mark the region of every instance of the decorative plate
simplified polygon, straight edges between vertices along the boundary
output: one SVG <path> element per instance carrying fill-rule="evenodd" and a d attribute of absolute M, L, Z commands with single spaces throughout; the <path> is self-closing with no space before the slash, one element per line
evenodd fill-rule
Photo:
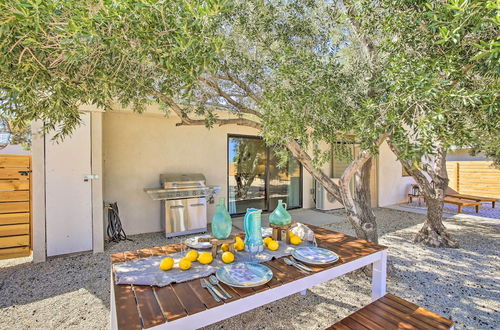
<path fill-rule="evenodd" d="M 272 270 L 263 265 L 256 263 L 239 262 L 220 267 L 216 273 L 217 278 L 222 282 L 230 286 L 237 287 L 253 287 L 262 285 L 270 281 L 273 276 Z"/>
<path fill-rule="evenodd" d="M 340 258 L 337 254 L 329 250 L 323 248 L 313 247 L 298 247 L 292 251 L 292 256 L 296 259 L 305 263 L 319 265 L 328 264 L 336 262 Z"/>
<path fill-rule="evenodd" d="M 186 239 L 184 243 L 189 247 L 195 249 L 207 249 L 212 247 L 211 243 L 209 242 L 199 242 L 198 239 L 201 238 L 208 238 L 212 236 L 207 234 L 206 235 L 202 235 L 190 237 Z"/>

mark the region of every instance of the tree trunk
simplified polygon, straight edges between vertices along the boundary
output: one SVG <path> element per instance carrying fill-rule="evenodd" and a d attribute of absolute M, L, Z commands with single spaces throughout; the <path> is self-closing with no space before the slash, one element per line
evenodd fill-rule
<path fill-rule="evenodd" d="M 443 247 L 458 248 L 459 244 L 448 232 L 443 223 L 443 202 L 449 181 L 446 168 L 446 151 L 440 147 L 436 156 L 433 168 L 426 166 L 428 172 L 432 179 L 432 182 L 425 181 L 423 192 L 427 207 L 427 218 L 422 227 L 415 237 L 415 242 L 421 242 L 429 246 L 436 247 Z"/>
<path fill-rule="evenodd" d="M 377 243 L 378 243 L 378 236 L 375 216 L 371 208 L 370 180 L 371 161 L 372 155 L 367 151 L 361 151 L 357 158 L 347 167 L 339 181 L 340 188 L 343 204 L 347 213 L 348 219 L 356 233 L 357 237 Z M 350 183 L 354 177 L 354 196 L 351 190 Z"/>
<path fill-rule="evenodd" d="M 443 202 L 446 190 L 449 181 L 446 168 L 446 150 L 440 146 L 431 167 L 430 162 L 423 162 L 423 168 L 431 179 L 431 181 L 424 175 L 422 171 L 416 168 L 412 163 L 400 158 L 400 152 L 399 148 L 388 141 L 389 146 L 396 155 L 407 172 L 410 173 L 417 183 L 425 199 L 427 210 L 427 218 L 422 227 L 415 237 L 415 242 L 420 242 L 432 247 L 446 247 L 455 248 L 460 247 L 458 243 L 448 232 L 442 221 L 443 207 Z"/>
<path fill-rule="evenodd" d="M 354 201 L 355 207 L 360 216 L 360 225 L 364 236 L 357 236 L 359 237 L 378 244 L 378 235 L 375 215 L 371 206 L 371 202 L 370 179 L 372 163 L 372 158 L 371 158 L 365 162 L 361 168 L 356 171 L 354 183 Z"/>
<path fill-rule="evenodd" d="M 314 168 L 312 161 L 308 154 L 303 151 L 299 144 L 295 141 L 292 141 L 287 144 L 287 148 L 292 154 L 301 164 L 325 189 L 329 193 L 336 199 L 343 204 L 347 213 L 347 217 L 352 226 L 355 231 L 357 237 L 377 243 L 378 239 L 376 220 L 373 212 L 371 208 L 370 187 L 371 154 L 365 150 L 361 151 L 357 158 L 352 162 L 344 172 L 341 179 L 339 181 L 339 185 L 335 184 L 332 180 L 321 171 Z M 350 189 L 350 182 L 355 175 L 357 176 L 354 190 L 355 198 Z M 381 141 L 385 140 L 384 136 Z"/>
<path fill-rule="evenodd" d="M 430 198 L 426 197 L 427 211 L 427 217 L 422 228 L 420 230 L 415 237 L 415 242 L 421 242 L 428 246 L 435 247 L 443 247 L 458 248 L 459 244 L 448 232 L 442 221 L 443 205 L 442 199 L 438 198 Z"/>

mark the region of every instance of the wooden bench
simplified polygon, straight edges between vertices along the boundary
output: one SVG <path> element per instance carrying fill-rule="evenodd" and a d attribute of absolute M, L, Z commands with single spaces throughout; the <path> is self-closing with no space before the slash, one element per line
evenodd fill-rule
<path fill-rule="evenodd" d="M 326 329 L 337 329 L 341 330 L 358 329 L 372 329 L 376 330 L 395 329 L 454 329 L 454 323 L 450 320 L 442 316 L 394 295 L 388 294 L 380 298 L 338 322 Z"/>
<path fill-rule="evenodd" d="M 475 206 L 476 213 L 480 212 L 479 211 L 479 206 L 480 208 L 481 204 L 480 202 L 465 200 L 457 198 L 451 197 L 445 197 L 444 199 L 444 203 L 453 204 L 458 206 L 458 213 L 462 213 L 462 207 L 465 206 Z"/>
<path fill-rule="evenodd" d="M 477 196 L 473 195 L 461 194 L 449 187 L 447 187 L 446 192 L 446 197 L 458 198 L 461 199 L 470 200 L 478 202 L 491 202 L 492 204 L 492 208 L 495 208 L 495 204 L 498 198 L 488 197 Z"/>

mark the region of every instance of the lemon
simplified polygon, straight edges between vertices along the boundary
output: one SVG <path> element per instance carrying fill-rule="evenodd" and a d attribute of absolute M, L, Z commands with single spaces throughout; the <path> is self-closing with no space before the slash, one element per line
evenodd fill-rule
<path fill-rule="evenodd" d="M 243 243 L 243 239 L 241 237 L 237 236 L 235 237 L 236 243 L 240 242 Z"/>
<path fill-rule="evenodd" d="M 188 270 L 191 266 L 191 261 L 187 258 L 182 258 L 179 262 L 179 268 L 182 270 Z"/>
<path fill-rule="evenodd" d="M 298 236 L 294 236 L 290 238 L 290 243 L 295 245 L 299 245 L 302 241 L 300 237 Z"/>
<path fill-rule="evenodd" d="M 224 252 L 222 255 L 222 261 L 225 263 L 232 263 L 234 260 L 234 254 L 230 252 Z"/>
<path fill-rule="evenodd" d="M 277 241 L 271 240 L 267 245 L 268 249 L 274 251 L 278 249 L 279 247 L 279 242 Z"/>
<path fill-rule="evenodd" d="M 221 246 L 221 250 L 225 252 L 228 251 L 229 251 L 229 245 L 225 243 L 226 244 L 222 244 Z"/>
<path fill-rule="evenodd" d="M 162 270 L 166 271 L 172 269 L 174 262 L 173 258 L 169 257 L 167 257 L 163 259 L 162 260 L 159 267 Z"/>
<path fill-rule="evenodd" d="M 266 246 L 268 245 L 268 243 L 272 241 L 272 238 L 270 237 L 265 237 L 263 241 Z"/>
<path fill-rule="evenodd" d="M 289 231 L 288 234 L 290 238 L 296 236 L 292 231 Z"/>
<path fill-rule="evenodd" d="M 243 241 L 237 241 L 234 245 L 235 250 L 240 251 L 244 249 L 245 247 L 245 245 Z"/>
<path fill-rule="evenodd" d="M 198 259 L 196 260 L 202 264 L 210 264 L 213 260 L 212 254 L 208 252 L 202 252 L 201 254 L 200 252 Z"/>
<path fill-rule="evenodd" d="M 184 257 L 192 262 L 197 260 L 198 256 L 198 251 L 194 250 L 190 250 L 186 255 L 186 256 Z"/>

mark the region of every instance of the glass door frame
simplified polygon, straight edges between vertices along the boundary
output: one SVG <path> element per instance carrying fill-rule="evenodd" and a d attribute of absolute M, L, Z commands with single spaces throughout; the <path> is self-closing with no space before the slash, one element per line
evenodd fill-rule
<path fill-rule="evenodd" d="M 233 134 L 229 134 L 228 133 L 226 143 L 226 206 L 229 211 L 229 191 L 230 193 L 229 184 L 229 142 L 231 138 L 242 138 L 259 140 L 263 140 L 262 137 L 253 135 Z M 269 209 L 269 201 L 270 203 L 269 195 L 270 173 L 269 169 L 270 161 L 271 148 L 265 145 L 266 151 L 265 182 L 265 202 L 266 210 L 263 210 L 263 213 L 269 213 L 273 211 Z M 299 163 L 300 176 L 299 193 L 299 206 L 287 208 L 287 210 L 299 209 L 303 207 L 303 166 Z M 229 214 L 233 217 L 239 217 L 245 214 L 244 212 L 242 213 L 237 213 Z"/>

